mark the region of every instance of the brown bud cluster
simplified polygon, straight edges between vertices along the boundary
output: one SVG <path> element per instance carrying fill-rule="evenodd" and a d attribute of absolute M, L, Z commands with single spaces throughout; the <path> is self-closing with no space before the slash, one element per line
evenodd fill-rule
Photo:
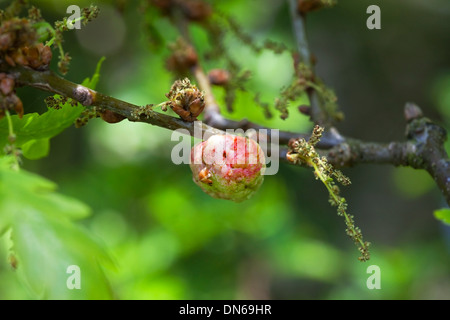
<path fill-rule="evenodd" d="M 36 31 L 31 27 L 30 22 L 26 19 L 13 18 L 3 22 L 0 27 L 0 59 L 12 66 L 20 65 L 29 67 L 38 70 L 44 70 L 48 69 L 52 57 L 52 53 L 50 48 L 38 42 Z"/>
<path fill-rule="evenodd" d="M 16 52 L 15 50 L 11 55 L 6 55 L 5 59 L 9 65 L 15 66 L 17 64 L 30 67 L 30 68 L 38 70 L 47 70 L 49 66 L 52 56 L 52 52 L 49 46 L 45 46 L 41 43 L 28 47 L 19 48 Z"/>
<path fill-rule="evenodd" d="M 200 0 L 150 0 L 150 4 L 160 9 L 164 15 L 171 15 L 175 10 L 179 10 L 184 16 L 186 18 L 192 21 L 196 21 L 198 22 L 203 21 L 209 17 L 213 13 L 210 5 L 204 1 Z"/>
<path fill-rule="evenodd" d="M 209 17 L 211 15 L 212 11 L 211 6 L 207 3 L 203 1 L 199 0 L 189 0 L 187 1 L 178 1 L 181 10 L 188 19 L 194 21 L 202 21 Z"/>
<path fill-rule="evenodd" d="M 10 49 L 20 47 L 33 45 L 37 40 L 37 36 L 36 32 L 32 29 L 27 19 L 12 18 L 12 19 L 2 22 L 0 29 L 0 51 L 6 51 Z"/>
<path fill-rule="evenodd" d="M 166 62 L 166 66 L 168 70 L 176 73 L 176 74 L 184 76 L 190 71 L 188 70 L 198 63 L 198 57 L 196 52 L 194 48 L 181 39 L 179 39 L 176 43 L 169 45 L 169 49 L 173 52 Z"/>
<path fill-rule="evenodd" d="M 166 95 L 169 100 L 168 104 L 172 109 L 176 113 L 185 121 L 191 122 L 195 121 L 200 114 L 203 110 L 205 106 L 204 97 L 203 93 L 194 85 L 191 84 L 189 79 L 185 78 L 184 80 L 179 80 L 175 81 L 171 88 L 170 92 L 166 94 Z"/>
<path fill-rule="evenodd" d="M 4 117 L 7 110 L 16 112 L 21 119 L 24 112 L 22 102 L 15 93 L 15 82 L 13 77 L 5 73 L 0 73 L 0 119 Z"/>
<path fill-rule="evenodd" d="M 297 10 L 298 8 L 298 13 L 302 15 L 312 11 L 318 10 L 318 9 L 331 7 L 336 4 L 336 0 L 298 0 L 298 5 Z"/>
<path fill-rule="evenodd" d="M 311 107 L 307 105 L 302 105 L 298 106 L 298 108 L 299 112 L 305 115 L 310 116 L 311 114 Z"/>
<path fill-rule="evenodd" d="M 213 69 L 209 71 L 208 76 L 210 83 L 214 85 L 221 86 L 225 86 L 229 83 L 230 79 L 230 74 L 227 70 L 221 69 Z"/>

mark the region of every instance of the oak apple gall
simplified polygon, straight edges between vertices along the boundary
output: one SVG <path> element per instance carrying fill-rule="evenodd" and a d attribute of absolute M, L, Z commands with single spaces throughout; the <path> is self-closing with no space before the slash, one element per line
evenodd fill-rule
<path fill-rule="evenodd" d="M 265 157 L 263 151 L 256 141 L 244 137 L 231 135 L 213 135 L 209 139 L 198 144 L 192 148 L 190 167 L 193 173 L 193 181 L 206 193 L 215 198 L 230 200 L 237 202 L 241 202 L 248 199 L 253 196 L 262 184 L 264 179 L 265 161 Z"/>

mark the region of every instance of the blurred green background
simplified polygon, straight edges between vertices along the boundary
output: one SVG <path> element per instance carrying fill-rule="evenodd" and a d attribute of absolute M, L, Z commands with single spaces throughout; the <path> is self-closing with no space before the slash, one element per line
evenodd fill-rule
<path fill-rule="evenodd" d="M 427 172 L 376 165 L 365 165 L 342 170 L 352 179 L 353 185 L 342 190 L 366 240 L 372 242 L 372 259 L 366 263 L 357 262 L 358 251 L 345 234 L 344 222 L 328 204 L 326 188 L 313 178 L 311 170 L 282 164 L 277 175 L 267 177 L 256 197 L 240 204 L 210 198 L 193 183 L 188 165 L 175 166 L 170 159 L 171 148 L 178 142 L 170 140 L 171 131 L 145 124 L 124 121 L 113 125 L 94 119 L 81 129 L 70 128 L 52 140 L 49 156 L 41 160 L 24 162 L 24 168 L 55 181 L 61 193 L 80 199 L 92 208 L 93 216 L 81 222 L 101 240 L 117 264 L 116 270 L 104 268 L 116 299 L 450 299 L 450 228 L 434 218 L 433 211 L 446 204 Z M 311 49 L 317 59 L 317 73 L 336 93 L 346 118 L 338 127 L 342 134 L 367 140 L 384 142 L 404 139 L 403 105 L 409 101 L 418 103 L 428 117 L 450 128 L 450 3 L 446 0 L 358 1 L 340 0 L 334 8 L 313 13 L 308 16 L 308 35 Z M 105 55 L 98 91 L 138 105 L 163 102 L 174 78 L 164 67 L 169 51 L 165 46 L 157 50 L 150 46 L 144 20 L 150 18 L 167 42 L 174 41 L 178 34 L 166 18 L 148 17 L 138 11 L 136 1 L 96 1 L 101 10 L 100 17 L 82 30 L 66 32 L 64 47 L 73 57 L 67 78 L 78 83 L 92 74 L 99 59 Z M 275 128 L 307 132 L 312 126 L 292 105 L 289 119 L 281 121 L 275 109 L 273 119 L 264 119 L 263 109 L 254 103 L 252 92 L 262 91 L 261 99 L 272 104 L 280 89 L 292 80 L 292 61 L 288 52 L 278 55 L 268 51 L 256 55 L 231 34 L 226 34 L 229 53 L 237 58 L 242 68 L 251 70 L 253 76 L 247 87 L 249 92 L 239 92 L 231 118 L 247 118 Z M 216 1 L 220 10 L 231 15 L 259 44 L 268 38 L 295 48 L 287 4 L 279 0 Z M 0 299 L 33 299 L 7 263 L 7 242 L 0 247 Z M 43 0 L 30 2 L 39 5 L 45 18 L 51 22 L 64 16 L 68 5 L 89 6 L 90 1 Z M 18 92 L 24 103 L 26 112 L 45 112 L 45 92 L 22 87 Z M 371 31 L 366 28 L 366 7 L 371 4 L 379 4 L 382 14 L 382 29 Z M 368 290 L 366 268 L 373 263 L 381 268 L 381 290 Z M 201 54 L 210 49 L 206 35 L 200 27 L 193 25 L 190 31 Z M 205 59 L 203 66 L 207 70 L 221 65 Z M 217 88 L 215 92 L 223 106 L 223 91 Z M 0 1 L 3 7 L 10 1 Z"/>

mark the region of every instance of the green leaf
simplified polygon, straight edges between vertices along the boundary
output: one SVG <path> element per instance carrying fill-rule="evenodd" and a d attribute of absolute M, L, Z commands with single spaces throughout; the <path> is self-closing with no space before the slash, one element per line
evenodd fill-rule
<path fill-rule="evenodd" d="M 74 107 L 67 103 L 62 106 L 61 110 L 51 109 L 49 107 L 48 111 L 41 115 L 34 113 L 27 114 L 21 119 L 16 115 L 11 116 L 12 123 L 16 137 L 15 146 L 20 147 L 33 140 L 49 139 L 57 135 L 72 124 L 80 115 L 84 108 L 83 106 L 78 106 Z M 6 118 L 0 120 L 0 148 L 4 148 L 7 142 L 7 138 L 9 134 Z"/>
<path fill-rule="evenodd" d="M 39 21 L 41 22 L 37 22 L 32 25 L 34 29 L 35 29 L 38 36 L 38 40 L 39 42 L 43 42 L 47 40 L 54 34 L 54 30 L 53 28 L 48 22 L 44 21 Z"/>
<path fill-rule="evenodd" d="M 450 225 L 450 209 L 448 208 L 441 208 L 443 209 L 436 210 L 434 211 L 434 215 L 437 219 L 442 221 L 444 223 Z"/>
<path fill-rule="evenodd" d="M 100 70 L 103 63 L 105 59 L 104 55 L 99 61 L 97 64 L 95 72 L 91 79 L 88 78 L 84 80 L 83 85 L 90 88 L 94 90 L 96 87 L 98 83 L 100 75 Z"/>
<path fill-rule="evenodd" d="M 12 250 L 18 261 L 18 275 L 35 297 L 50 299 L 97 299 L 112 298 L 110 288 L 99 263 L 113 264 L 101 245 L 89 235 L 85 229 L 74 223 L 74 220 L 86 217 L 90 213 L 90 209 L 84 204 L 77 200 L 55 192 L 56 186 L 53 182 L 23 170 L 19 171 L 12 169 L 13 157 L 0 157 L 0 233 L 11 229 Z M 77 265 L 81 271 L 81 290 L 67 288 L 66 281 L 72 275 L 67 273 L 67 267 Z"/>
<path fill-rule="evenodd" d="M 67 128 L 70 127 L 86 108 L 80 104 L 73 106 L 69 103 L 64 103 L 59 110 L 50 108 L 40 116 L 38 113 L 28 113 L 21 119 L 16 115 L 11 116 L 13 128 L 16 138 L 15 145 L 20 148 L 24 148 L 24 156 L 29 159 L 38 159 L 44 157 L 48 154 L 49 148 L 48 140 L 57 135 Z M 9 131 L 7 118 L 0 119 L 0 149 L 2 150 L 8 142 Z M 99 74 L 102 63 L 105 60 L 103 56 L 98 63 L 94 74 L 91 79 L 85 79 L 82 84 L 92 89 L 97 85 L 99 78 Z"/>
<path fill-rule="evenodd" d="M 48 154 L 50 146 L 49 139 L 47 138 L 43 138 L 45 139 L 31 140 L 22 145 L 22 150 L 23 154 L 27 159 L 34 160 L 39 159 L 46 156 Z"/>
<path fill-rule="evenodd" d="M 99 260 L 104 259 L 105 254 L 95 241 L 91 239 L 85 230 L 65 221 L 50 218 L 38 211 L 28 208 L 16 213 L 12 227 L 13 250 L 18 260 L 18 272 L 20 277 L 35 296 L 41 299 L 101 299 L 112 298 L 110 287 L 99 264 Z M 68 268 L 74 265 L 80 267 L 80 278 L 81 290 L 69 289 L 67 285 L 68 278 L 73 274 L 68 273 Z"/>

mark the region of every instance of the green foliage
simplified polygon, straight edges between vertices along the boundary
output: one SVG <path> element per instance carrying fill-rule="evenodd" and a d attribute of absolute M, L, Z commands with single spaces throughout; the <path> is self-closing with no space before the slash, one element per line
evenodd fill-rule
<path fill-rule="evenodd" d="M 437 219 L 442 221 L 444 223 L 450 225 L 450 209 L 446 208 L 441 208 L 443 209 L 436 210 L 434 211 L 434 215 Z"/>
<path fill-rule="evenodd" d="M 53 28 L 52 27 L 48 22 L 44 21 L 38 21 L 33 24 L 33 28 L 35 29 L 38 36 L 38 40 L 39 42 L 43 42 L 47 40 L 51 37 L 54 32 Z"/>
<path fill-rule="evenodd" d="M 11 157 L 2 157 L 0 161 L 0 229 L 3 234 L 11 228 L 11 254 L 14 260 L 14 268 L 17 268 L 18 275 L 33 295 L 38 298 L 53 299 L 80 299 L 112 298 L 110 290 L 99 263 L 112 262 L 104 250 L 84 229 L 72 222 L 85 217 L 91 212 L 88 207 L 79 201 L 55 192 L 56 185 L 48 180 L 23 170 L 18 171 L 11 168 L 15 159 Z M 66 269 L 72 265 L 79 266 L 83 274 L 82 290 L 70 290 L 65 286 L 68 276 Z"/>
<path fill-rule="evenodd" d="M 50 143 L 48 138 L 44 138 L 42 139 L 32 139 L 25 143 L 21 145 L 22 152 L 25 158 L 27 158 L 31 160 L 36 160 L 40 158 L 42 158 L 48 155 L 50 146 Z"/>
<path fill-rule="evenodd" d="M 279 241 L 271 248 L 274 264 L 281 273 L 289 276 L 305 278 L 328 282 L 334 281 L 342 275 L 343 255 L 337 249 L 330 245 L 317 240 L 296 235 L 291 234 Z"/>
<path fill-rule="evenodd" d="M 417 170 L 412 168 L 406 167 L 400 167 L 395 169 L 393 173 L 393 182 L 397 188 L 400 194 L 406 198 L 412 198 L 419 197 L 434 189 L 435 185 L 433 180 L 430 175 L 426 172 L 422 170 Z"/>
<path fill-rule="evenodd" d="M 42 150 L 37 150 L 33 154 L 30 143 L 36 143 L 39 139 L 42 146 L 42 140 L 46 140 L 48 144 L 49 139 L 57 135 L 72 124 L 79 116 L 84 109 L 83 105 L 74 107 L 67 103 L 66 103 L 58 110 L 49 108 L 48 111 L 41 115 L 37 113 L 31 113 L 24 115 L 21 120 L 17 115 L 11 116 L 13 126 L 16 137 L 15 146 L 20 147 L 25 146 L 25 150 L 32 152 L 23 154 L 30 159 L 35 159 L 48 154 L 44 153 L 43 155 Z M 0 147 L 2 148 L 7 144 L 8 130 L 8 124 L 5 118 L 0 121 Z"/>
<path fill-rule="evenodd" d="M 74 221 L 88 216 L 91 210 L 80 201 L 55 192 L 55 184 L 37 175 L 19 169 L 15 166 L 16 160 L 13 156 L 0 157 L 0 235 L 10 230 L 10 260 L 19 277 L 33 297 L 48 299 L 99 299 L 112 298 L 112 293 L 99 263 L 111 263 L 109 256 L 84 228 L 77 225 Z M 46 156 L 49 151 L 49 140 L 74 123 L 84 109 L 81 105 L 74 106 L 66 99 L 54 95 L 53 100 L 56 104 L 41 115 L 34 113 L 27 114 L 21 119 L 17 116 L 8 116 L 0 121 L 0 145 L 4 148 L 13 129 L 14 131 L 14 147 L 20 147 L 24 156 L 29 159 L 36 159 Z M 77 265 L 82 271 L 82 290 L 69 290 L 65 284 L 69 276 L 66 271 L 70 265 Z M 84 80 L 83 85 L 94 88 L 98 81 L 102 58 L 92 78 Z"/>
<path fill-rule="evenodd" d="M 249 260 L 270 271 L 260 277 L 273 276 L 271 297 L 291 299 L 316 297 L 320 299 L 392 299 L 432 297 L 428 284 L 433 287 L 446 278 L 449 257 L 441 253 L 446 250 L 442 242 L 411 241 L 406 247 L 391 246 L 379 244 L 371 250 L 370 264 L 380 265 L 382 272 L 382 290 L 368 290 L 366 286 L 368 264 L 355 263 L 355 253 L 347 248 L 345 241 L 339 242 L 340 230 L 329 232 L 328 226 L 336 224 L 341 228 L 338 219 L 326 219 L 327 212 L 315 204 L 308 204 L 301 195 L 312 187 L 306 175 L 299 189 L 290 190 L 284 179 L 283 174 L 269 177 L 255 198 L 241 204 L 211 198 L 198 188 L 193 188 L 188 166 L 166 166 L 171 147 L 157 145 L 147 152 L 147 157 L 138 161 L 134 158 L 127 163 L 106 165 L 102 162 L 111 156 L 107 153 L 100 153 L 97 162 L 67 174 L 60 184 L 68 194 L 75 195 L 93 206 L 95 214 L 88 222 L 88 227 L 103 239 L 119 262 L 118 272 L 107 272 L 117 298 L 124 299 L 213 299 L 248 298 L 253 297 L 241 291 L 246 278 L 242 273 L 249 269 Z M 162 130 L 156 128 L 147 128 L 143 126 L 140 135 L 154 135 Z M 287 166 L 289 177 L 305 170 Z M 95 120 L 85 129 L 109 125 Z M 311 222 L 310 216 L 320 216 L 323 223 Z M 302 201 L 298 207 L 293 203 L 296 197 Z M 122 125 L 134 127 L 132 123 Z M 98 129 L 91 133 L 98 134 Z M 156 149 L 160 156 L 155 156 Z"/>
<path fill-rule="evenodd" d="M 283 207 L 281 203 L 272 203 L 273 199 L 267 196 L 276 192 L 276 188 L 282 188 L 273 183 L 263 189 L 261 194 L 255 194 L 256 200 L 251 199 L 242 205 L 223 200 L 209 199 L 210 197 L 194 190 L 183 190 L 179 188 L 161 189 L 151 194 L 149 201 L 149 206 L 153 215 L 160 225 L 171 231 L 177 238 L 183 253 L 187 253 L 197 250 L 219 235 L 231 230 L 263 239 L 280 231 L 281 224 L 286 217 L 288 208 Z M 220 206 L 212 212 L 210 208 L 219 202 Z M 168 212 L 167 207 L 173 208 Z M 193 203 L 192 199 L 199 199 Z"/>
<path fill-rule="evenodd" d="M 239 279 L 240 260 L 251 255 L 271 255 L 270 247 L 296 227 L 291 221 L 295 213 L 287 203 L 286 188 L 281 179 L 269 179 L 253 198 L 241 204 L 212 198 L 193 186 L 189 166 L 171 166 L 169 170 L 161 170 L 167 163 L 166 157 L 158 159 L 145 159 L 138 163 L 105 167 L 95 165 L 78 172 L 73 172 L 61 183 L 69 194 L 75 194 L 84 201 L 94 204 L 95 215 L 89 221 L 89 227 L 105 241 L 114 255 L 119 258 L 117 272 L 107 274 L 118 298 L 123 299 L 227 299 L 235 297 Z M 102 194 L 101 199 L 90 191 L 91 187 Z M 170 149 L 158 148 L 159 152 L 164 154 Z M 321 261 L 309 262 L 318 265 Z"/>

